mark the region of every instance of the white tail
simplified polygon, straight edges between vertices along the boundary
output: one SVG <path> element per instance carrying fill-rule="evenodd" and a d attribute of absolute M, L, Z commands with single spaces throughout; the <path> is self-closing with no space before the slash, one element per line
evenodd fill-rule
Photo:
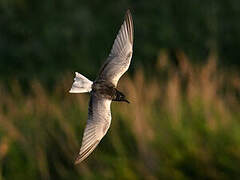
<path fill-rule="evenodd" d="M 74 79 L 74 81 L 72 87 L 69 92 L 72 93 L 81 93 L 90 92 L 92 89 L 92 84 L 94 83 L 79 73 L 77 72 L 75 72 L 75 76 L 76 75 Z"/>

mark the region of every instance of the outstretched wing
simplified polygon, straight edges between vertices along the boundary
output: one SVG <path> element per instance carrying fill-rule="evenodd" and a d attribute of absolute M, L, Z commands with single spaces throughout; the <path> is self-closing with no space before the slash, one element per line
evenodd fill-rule
<path fill-rule="evenodd" d="M 88 117 L 87 124 L 85 128 L 82 143 L 79 154 L 75 160 L 75 164 L 77 164 L 84 160 L 96 147 L 100 141 L 107 132 L 110 126 L 111 120 L 111 109 L 110 111 L 111 100 L 99 97 L 95 96 L 97 95 L 92 94 L 90 100 L 89 104 Z"/>
<path fill-rule="evenodd" d="M 110 54 L 106 61 L 103 65 L 100 71 L 99 75 L 97 79 L 105 80 L 110 82 L 116 86 L 117 86 L 118 81 L 122 75 L 126 72 L 129 67 L 132 55 L 133 43 L 133 23 L 131 14 L 129 10 L 126 13 L 124 22 L 121 27 L 115 40 Z"/>

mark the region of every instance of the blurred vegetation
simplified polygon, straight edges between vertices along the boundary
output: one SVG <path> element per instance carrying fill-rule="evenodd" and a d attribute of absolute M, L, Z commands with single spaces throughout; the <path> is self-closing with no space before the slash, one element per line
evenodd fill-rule
<path fill-rule="evenodd" d="M 46 0 L 39 1 L 25 0 L 0 0 L 0 144 L 0 180 L 29 179 L 148 179 L 238 179 L 240 175 L 240 81 L 239 71 L 240 67 L 239 55 L 240 43 L 240 0 L 211 0 L 207 1 L 171 0 L 132 1 L 128 0 L 112 1 L 60 0 L 56 1 Z M 119 89 L 126 94 L 132 104 L 112 103 L 112 124 L 110 130 L 92 154 L 80 165 L 74 166 L 73 161 L 79 150 L 84 127 L 87 119 L 88 94 L 68 94 L 73 81 L 74 71 L 78 71 L 93 81 L 99 68 L 108 55 L 127 8 L 131 9 L 135 27 L 133 59 L 129 71 L 120 81 Z"/>
<path fill-rule="evenodd" d="M 188 0 L 184 0 L 180 2 L 176 0 L 151 0 L 151 2 L 141 0 L 135 1 L 125 0 L 121 0 L 117 2 L 108 0 L 103 2 L 95 0 L 91 1 L 81 0 L 62 0 L 54 1 L 44 0 L 40 1 L 24 0 L 1 0 L 0 3 L 0 52 L 1 56 L 0 71 L 0 78 L 6 82 L 13 78 L 17 78 L 24 82 L 37 78 L 48 85 L 48 86 L 60 79 L 67 71 L 79 71 L 93 78 L 98 70 L 99 66 L 108 55 L 115 37 L 123 20 L 124 14 L 127 8 L 131 9 L 133 15 L 135 28 L 134 61 L 130 71 L 134 71 L 135 67 L 144 66 L 145 71 L 152 72 L 151 69 L 155 66 L 158 53 L 160 49 L 165 48 L 174 52 L 179 49 L 183 50 L 195 62 L 203 62 L 209 54 L 211 48 L 219 52 L 219 63 L 229 65 L 240 67 L 238 50 L 240 47 L 240 1 L 234 0 L 212 0 L 208 1 L 198 0 L 192 1 Z"/>
<path fill-rule="evenodd" d="M 160 75 L 149 80 L 145 79 L 143 70 L 137 70 L 131 78 L 126 75 L 121 80 L 119 88 L 126 93 L 132 104 L 118 103 L 112 103 L 112 124 L 110 130 L 93 153 L 81 164 L 77 166 L 73 165 L 74 157 L 78 153 L 85 124 L 87 117 L 88 95 L 80 94 L 68 94 L 67 90 L 71 87 L 72 77 L 70 73 L 65 75 L 51 93 L 36 80 L 32 81 L 30 93 L 26 95 L 22 91 L 18 81 L 12 81 L 10 90 L 1 85 L 0 97 L 1 101 L 0 108 L 0 179 L 77 179 L 81 177 L 85 179 L 211 179 L 237 179 L 240 175 L 240 115 L 239 111 L 240 105 L 239 97 L 240 87 L 240 80 L 239 73 L 226 71 L 217 67 L 217 56 L 212 52 L 203 66 L 192 65 L 185 54 L 181 50 L 176 54 L 179 64 L 179 69 L 172 64 L 167 51 L 160 51 L 157 64 L 154 70 Z"/>

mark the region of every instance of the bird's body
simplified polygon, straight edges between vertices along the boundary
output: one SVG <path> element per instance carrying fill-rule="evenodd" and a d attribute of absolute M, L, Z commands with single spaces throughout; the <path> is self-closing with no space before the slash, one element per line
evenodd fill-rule
<path fill-rule="evenodd" d="M 133 39 L 133 28 L 132 17 L 129 9 L 126 14 L 124 22 L 120 29 L 116 39 L 115 40 L 110 54 L 100 70 L 99 74 L 94 82 L 91 81 L 82 75 L 76 72 L 76 76 L 73 83 L 70 93 L 79 93 L 90 92 L 90 99 L 88 113 L 88 118 L 86 126 L 83 137 L 81 149 L 79 154 L 75 162 L 77 164 L 84 160 L 96 147 L 105 134 L 106 134 L 111 122 L 111 113 L 110 106 L 112 101 L 124 101 L 129 103 L 124 94 L 117 90 L 117 85 L 118 81 L 122 75 L 126 72 L 129 67 L 132 55 Z"/>
<path fill-rule="evenodd" d="M 92 84 L 92 88 L 91 95 L 95 95 L 95 96 L 107 99 L 114 101 L 122 101 L 129 102 L 125 99 L 124 98 L 125 96 L 121 92 L 117 90 L 113 84 L 107 81 L 97 81 Z"/>
<path fill-rule="evenodd" d="M 115 98 L 116 94 L 116 89 L 113 84 L 106 81 L 97 81 L 93 83 L 92 88 L 91 94 L 93 94 L 99 97 L 105 98 L 111 100 L 113 100 Z"/>

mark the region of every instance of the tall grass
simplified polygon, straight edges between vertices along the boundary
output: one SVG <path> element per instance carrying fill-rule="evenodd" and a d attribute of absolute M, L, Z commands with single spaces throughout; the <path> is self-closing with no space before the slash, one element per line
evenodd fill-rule
<path fill-rule="evenodd" d="M 178 67 L 172 65 L 167 53 L 161 51 L 155 69 L 157 76 L 146 79 L 143 70 L 137 70 L 131 78 L 126 75 L 120 80 L 119 88 L 130 98 L 131 104 L 119 103 L 112 103 L 112 122 L 110 130 L 93 153 L 81 164 L 77 166 L 73 165 L 74 158 L 78 153 L 84 128 L 87 118 L 88 95 L 80 94 L 68 94 L 72 81 L 72 75 L 68 74 L 58 83 L 52 92 L 47 91 L 37 80 L 32 82 L 29 93 L 23 93 L 17 80 L 11 83 L 11 88 L 6 88 L 2 83 L 0 90 L 0 180 L 25 179 L 80 179 L 98 179 L 102 178 L 111 179 L 234 179 L 240 176 L 240 97 L 240 78 L 238 73 L 218 68 L 217 63 L 217 56 L 212 53 L 205 64 L 194 66 L 182 52 L 177 52 Z"/>

